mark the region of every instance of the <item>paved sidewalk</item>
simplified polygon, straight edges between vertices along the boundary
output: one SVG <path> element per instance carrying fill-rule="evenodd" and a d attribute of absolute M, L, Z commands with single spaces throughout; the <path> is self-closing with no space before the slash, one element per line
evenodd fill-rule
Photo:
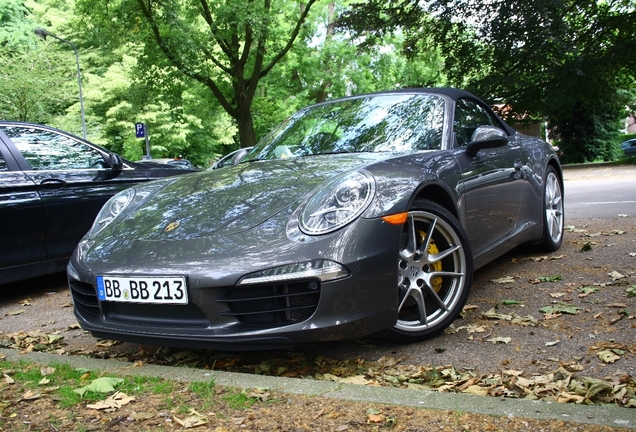
<path fill-rule="evenodd" d="M 136 367 L 132 363 L 115 360 L 107 360 L 33 352 L 25 354 L 9 349 L 0 349 L 0 353 L 6 355 L 7 359 L 14 361 L 27 361 L 40 364 L 68 364 L 74 367 L 108 372 L 122 376 L 134 374 L 183 381 L 206 381 L 212 379 L 219 385 L 244 389 L 263 388 L 284 393 L 340 399 L 359 402 L 368 402 L 440 410 L 448 410 L 501 417 L 516 417 L 543 420 L 559 420 L 596 425 L 632 429 L 636 429 L 636 409 L 622 408 L 614 406 L 589 406 L 514 399 L 485 397 L 465 394 L 443 393 L 385 387 L 346 384 L 324 381 L 277 377 L 178 367 L 151 365 Z"/>

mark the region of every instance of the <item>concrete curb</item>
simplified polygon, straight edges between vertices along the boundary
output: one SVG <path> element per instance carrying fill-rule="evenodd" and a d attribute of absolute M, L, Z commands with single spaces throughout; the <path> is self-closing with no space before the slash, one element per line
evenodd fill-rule
<path fill-rule="evenodd" d="M 285 393 L 339 399 L 360 402 L 368 402 L 440 410 L 449 410 L 500 417 L 518 417 L 542 420 L 562 420 L 585 424 L 636 429 L 636 409 L 622 408 L 614 406 L 589 406 L 517 399 L 496 398 L 465 394 L 432 392 L 386 387 L 365 386 L 324 381 L 255 375 L 179 367 L 151 365 L 135 367 L 133 363 L 114 360 L 107 360 L 33 352 L 24 354 L 10 349 L 0 349 L 7 359 L 13 361 L 24 361 L 40 364 L 67 364 L 73 367 L 108 372 L 122 376 L 133 375 L 156 377 L 187 382 L 212 380 L 219 385 L 244 389 L 257 388 L 265 388 Z"/>

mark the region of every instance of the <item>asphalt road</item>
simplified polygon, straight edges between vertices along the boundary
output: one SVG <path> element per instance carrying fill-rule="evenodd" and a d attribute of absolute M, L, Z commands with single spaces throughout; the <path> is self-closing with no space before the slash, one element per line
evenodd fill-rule
<path fill-rule="evenodd" d="M 588 168 L 569 167 L 564 170 L 565 188 L 565 211 L 567 219 L 612 218 L 620 214 L 636 215 L 636 166 L 603 166 Z"/>

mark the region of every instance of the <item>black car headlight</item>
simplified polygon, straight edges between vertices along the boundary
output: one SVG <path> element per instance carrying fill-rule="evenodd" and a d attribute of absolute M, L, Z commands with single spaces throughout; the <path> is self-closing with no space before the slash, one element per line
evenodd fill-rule
<path fill-rule="evenodd" d="M 300 230 L 309 235 L 321 235 L 337 230 L 354 220 L 368 207 L 375 194 L 375 182 L 371 174 L 363 171 L 357 171 L 337 179 L 329 183 L 308 200 L 300 216 Z"/>

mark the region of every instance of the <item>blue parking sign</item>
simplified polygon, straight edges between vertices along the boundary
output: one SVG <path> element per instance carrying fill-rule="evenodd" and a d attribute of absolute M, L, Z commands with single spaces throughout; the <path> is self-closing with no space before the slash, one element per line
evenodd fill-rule
<path fill-rule="evenodd" d="M 146 135 L 145 128 L 145 124 L 143 123 L 135 123 L 135 127 L 136 137 L 139 138 L 144 138 Z"/>

